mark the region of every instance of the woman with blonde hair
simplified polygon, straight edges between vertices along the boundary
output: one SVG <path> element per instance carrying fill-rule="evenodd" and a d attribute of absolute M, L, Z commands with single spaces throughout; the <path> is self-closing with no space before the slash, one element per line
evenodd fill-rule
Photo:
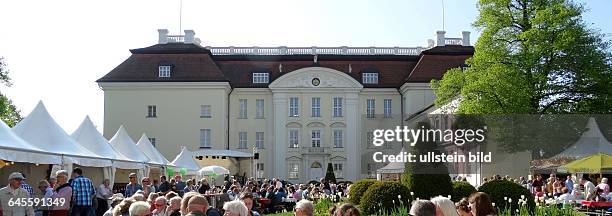
<path fill-rule="evenodd" d="M 248 210 L 245 204 L 242 202 L 238 200 L 233 200 L 235 201 L 225 202 L 223 208 L 225 211 L 224 215 L 231 216 L 248 216 Z"/>

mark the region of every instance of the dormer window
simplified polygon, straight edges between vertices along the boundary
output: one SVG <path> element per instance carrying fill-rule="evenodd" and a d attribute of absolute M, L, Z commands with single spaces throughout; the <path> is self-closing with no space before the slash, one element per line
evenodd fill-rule
<path fill-rule="evenodd" d="M 365 84 L 378 84 L 378 73 L 375 73 L 370 72 L 366 73 L 363 73 L 362 76 L 362 83 Z"/>
<path fill-rule="evenodd" d="M 161 65 L 163 66 L 159 66 L 159 77 L 170 77 L 171 75 L 171 66 L 167 65 Z"/>
<path fill-rule="evenodd" d="M 252 82 L 255 83 L 269 83 L 269 73 L 253 73 L 252 75 L 253 79 Z"/>

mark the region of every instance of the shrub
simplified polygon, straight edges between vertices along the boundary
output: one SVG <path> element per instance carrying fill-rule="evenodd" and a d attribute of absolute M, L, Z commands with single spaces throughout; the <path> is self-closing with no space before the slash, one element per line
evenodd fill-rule
<path fill-rule="evenodd" d="M 328 163 L 327 168 L 326 174 L 325 176 L 325 180 L 329 183 L 336 183 L 336 181 L 335 172 L 334 174 L 332 163 Z"/>
<path fill-rule="evenodd" d="M 372 179 L 363 179 L 358 181 L 350 186 L 349 195 L 349 200 L 352 204 L 357 205 L 359 205 L 361 198 L 367 189 L 373 184 L 377 182 L 376 180 Z"/>
<path fill-rule="evenodd" d="M 366 191 L 362 197 L 360 203 L 360 208 L 364 215 L 371 215 L 376 213 L 380 211 L 390 211 L 396 208 L 407 204 L 411 198 L 409 189 L 404 185 L 398 182 L 389 181 L 385 182 L 378 182 L 370 186 Z"/>
<path fill-rule="evenodd" d="M 440 195 L 445 196 L 452 195 L 452 185 L 450 177 L 448 173 L 448 169 L 443 162 L 435 163 L 425 163 L 421 162 L 415 163 L 407 162 L 405 166 L 405 170 L 402 176 L 402 183 L 409 188 L 410 191 L 414 192 L 414 197 L 418 198 L 427 199 Z M 433 142 L 434 138 L 423 140 L 419 139 L 416 144 L 411 150 L 414 155 L 424 155 L 433 152 L 438 155 L 440 154 L 437 143 Z M 418 122 L 415 128 L 422 128 L 426 130 L 430 128 L 429 124 L 426 122 Z"/>
<path fill-rule="evenodd" d="M 513 212 L 524 204 L 519 204 L 520 200 L 525 200 L 527 208 L 533 210 L 535 206 L 534 198 L 526 188 L 516 183 L 510 181 L 504 180 L 496 180 L 487 182 L 481 186 L 480 186 L 478 191 L 483 192 L 489 195 L 496 208 L 501 212 L 508 210 Z"/>
<path fill-rule="evenodd" d="M 460 201 L 463 197 L 468 197 L 473 193 L 477 191 L 475 187 L 465 181 L 455 181 L 453 182 L 452 183 L 453 193 L 451 199 L 452 201 L 456 202 Z"/>

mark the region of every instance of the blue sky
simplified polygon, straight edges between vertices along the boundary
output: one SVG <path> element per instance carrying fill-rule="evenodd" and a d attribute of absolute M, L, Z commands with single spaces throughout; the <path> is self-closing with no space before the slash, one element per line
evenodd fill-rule
<path fill-rule="evenodd" d="M 42 100 L 61 126 L 71 133 L 88 114 L 101 131 L 103 123 L 103 93 L 94 82 L 130 56 L 129 49 L 151 46 L 157 42 L 157 28 L 168 28 L 173 35 L 179 33 L 179 0 L 143 0 L 69 1 L 45 1 L 21 0 L 0 2 L 0 56 L 4 56 L 9 67 L 14 85 L 9 88 L 0 86 L 0 91 L 10 97 L 25 116 L 31 111 L 38 101 Z M 204 45 L 215 46 L 393 46 L 425 46 L 427 39 L 433 39 L 435 31 L 442 29 L 442 0 L 385 0 L 381 1 L 349 0 L 277 0 L 243 1 L 234 0 L 214 1 L 183 0 L 183 29 L 193 29 Z M 471 26 L 477 15 L 476 1 L 445 0 L 445 28 L 448 37 L 461 37 L 460 31 L 472 31 L 472 44 L 476 41 L 479 32 Z M 585 1 L 588 11 L 583 18 L 594 27 L 609 35 L 612 33 L 611 15 L 612 1 L 606 0 Z"/>

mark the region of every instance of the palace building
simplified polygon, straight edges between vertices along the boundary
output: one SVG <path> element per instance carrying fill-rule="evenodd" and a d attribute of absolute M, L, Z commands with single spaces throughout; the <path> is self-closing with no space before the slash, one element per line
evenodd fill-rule
<path fill-rule="evenodd" d="M 169 35 L 167 30 L 159 29 L 159 44 L 143 48 L 130 50 L 131 56 L 97 81 L 104 92 L 104 136 L 109 139 L 122 124 L 134 140 L 144 132 L 157 149 L 170 161 L 178 154 L 182 145 L 191 150 L 199 164 L 214 163 L 206 152 L 238 152 L 250 154 L 257 153 L 259 158 L 227 158 L 231 172 L 249 176 L 286 179 L 292 182 L 306 182 L 324 177 L 327 166 L 331 165 L 338 180 L 354 180 L 371 177 L 381 165 L 373 162 L 366 152 L 376 148 L 371 145 L 372 136 L 371 129 L 377 127 L 379 123 L 400 125 L 412 115 L 431 106 L 435 96 L 429 84 L 432 79 L 440 79 L 448 69 L 464 66 L 465 60 L 473 55 L 474 49 L 470 44 L 469 32 L 462 32 L 461 37 L 447 38 L 444 31 L 438 31 L 435 40 L 428 40 L 428 47 L 211 47 L 203 45 L 192 30 L 185 30 L 184 35 Z"/>

